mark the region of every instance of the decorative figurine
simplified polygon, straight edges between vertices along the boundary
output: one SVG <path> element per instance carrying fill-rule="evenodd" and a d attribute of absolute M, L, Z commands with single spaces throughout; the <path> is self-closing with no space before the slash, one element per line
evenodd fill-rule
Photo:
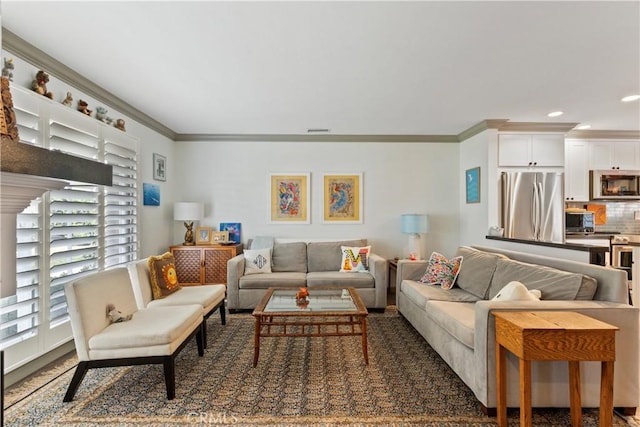
<path fill-rule="evenodd" d="M 106 115 L 108 111 L 106 108 L 99 106 L 97 107 L 96 108 L 96 113 L 95 118 L 100 121 L 102 122 L 106 122 Z"/>
<path fill-rule="evenodd" d="M 132 314 L 126 315 L 126 316 L 121 313 L 121 311 L 117 310 L 114 304 L 108 304 L 106 308 L 107 317 L 111 323 L 118 323 L 127 321 L 132 319 Z"/>
<path fill-rule="evenodd" d="M 2 73 L 1 75 L 6 78 L 10 81 L 13 81 L 13 73 L 14 67 L 13 60 L 12 58 L 6 59 L 8 58 L 4 58 L 4 65 L 2 69 Z"/>
<path fill-rule="evenodd" d="M 105 120 L 108 125 L 112 125 L 114 121 L 115 120 L 111 117 L 107 116 L 105 119 Z"/>
<path fill-rule="evenodd" d="M 115 127 L 120 130 L 126 132 L 124 119 L 117 119 L 114 125 L 114 127 Z"/>
<path fill-rule="evenodd" d="M 32 89 L 36 92 L 53 100 L 53 93 L 48 91 L 46 85 L 49 81 L 49 76 L 45 71 L 39 70 L 36 75 L 35 79 L 32 82 Z"/>
<path fill-rule="evenodd" d="M 305 287 L 301 287 L 299 291 L 299 292 L 296 293 L 296 299 L 298 303 L 300 303 L 307 302 L 307 298 L 309 295 L 308 289 Z"/>
<path fill-rule="evenodd" d="M 65 99 L 62 102 L 62 104 L 71 108 L 73 99 L 71 92 L 67 92 Z"/>
<path fill-rule="evenodd" d="M 78 106 L 77 107 L 78 111 L 79 111 L 86 115 L 91 116 L 92 112 L 92 110 L 89 110 L 88 107 L 88 103 L 80 99 L 78 102 Z"/>

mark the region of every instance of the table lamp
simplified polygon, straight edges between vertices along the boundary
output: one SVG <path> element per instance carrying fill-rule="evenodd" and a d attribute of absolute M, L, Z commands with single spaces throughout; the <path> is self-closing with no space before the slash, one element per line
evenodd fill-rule
<path fill-rule="evenodd" d="M 427 214 L 403 214 L 401 217 L 401 231 L 405 234 L 409 234 L 409 259 L 414 260 L 421 259 L 421 255 L 420 234 L 427 233 L 429 229 L 428 218 Z"/>
<path fill-rule="evenodd" d="M 201 220 L 204 216 L 204 207 L 203 203 L 193 202 L 178 202 L 174 204 L 174 220 L 179 221 L 183 221 L 186 228 L 186 231 L 183 245 L 187 245 L 190 246 L 195 244 L 193 233 L 193 222 Z"/>

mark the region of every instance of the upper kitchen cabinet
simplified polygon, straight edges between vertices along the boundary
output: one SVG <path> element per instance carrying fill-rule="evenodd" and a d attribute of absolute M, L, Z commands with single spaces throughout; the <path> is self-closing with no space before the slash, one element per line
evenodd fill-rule
<path fill-rule="evenodd" d="M 589 141 L 589 169 L 594 170 L 616 169 L 625 170 L 640 170 L 640 141 Z"/>
<path fill-rule="evenodd" d="M 589 201 L 589 179 L 588 181 L 589 172 L 587 142 L 582 140 L 567 140 L 565 146 L 565 201 Z"/>
<path fill-rule="evenodd" d="M 500 134 L 498 138 L 498 160 L 499 166 L 534 167 L 564 167 L 564 134 L 518 134 Z"/>

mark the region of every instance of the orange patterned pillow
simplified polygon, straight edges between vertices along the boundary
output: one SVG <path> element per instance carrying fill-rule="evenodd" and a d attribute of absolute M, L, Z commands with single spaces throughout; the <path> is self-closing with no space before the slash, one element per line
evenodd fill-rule
<path fill-rule="evenodd" d="M 153 256 L 149 257 L 148 264 L 152 288 L 153 296 L 154 299 L 161 299 L 175 292 L 182 288 L 179 284 L 175 264 L 175 257 L 169 252 L 168 252 L 160 256 Z"/>

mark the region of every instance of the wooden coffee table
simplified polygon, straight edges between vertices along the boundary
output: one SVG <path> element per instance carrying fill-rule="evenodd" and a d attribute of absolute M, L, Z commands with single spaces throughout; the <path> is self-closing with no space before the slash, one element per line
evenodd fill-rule
<path fill-rule="evenodd" d="M 368 312 L 356 290 L 352 288 L 309 288 L 308 304 L 298 305 L 295 295 L 299 288 L 269 288 L 264 296 L 252 313 L 255 319 L 254 352 L 253 367 L 257 366 L 260 349 L 260 338 L 265 337 L 311 337 L 334 336 L 361 336 L 363 356 L 366 364 L 368 364 L 367 331 L 367 318 Z"/>

